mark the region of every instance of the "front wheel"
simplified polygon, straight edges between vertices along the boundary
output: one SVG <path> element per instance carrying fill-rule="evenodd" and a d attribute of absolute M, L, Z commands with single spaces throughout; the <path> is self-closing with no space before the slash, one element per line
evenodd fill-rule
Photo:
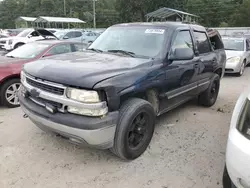
<path fill-rule="evenodd" d="M 244 73 L 245 68 L 246 66 L 246 62 L 244 61 L 241 66 L 240 71 L 241 72 L 237 73 L 237 77 L 238 75 L 239 77 L 243 75 Z"/>
<path fill-rule="evenodd" d="M 0 90 L 1 101 L 3 105 L 8 107 L 10 108 L 14 108 L 20 106 L 20 105 L 18 97 L 18 92 L 21 86 L 20 79 L 16 78 L 9 80 L 4 83 Z"/>
<path fill-rule="evenodd" d="M 220 87 L 220 77 L 217 73 L 216 75 L 214 75 L 207 90 L 203 92 L 203 93 L 199 95 L 199 100 L 198 98 L 199 104 L 200 104 L 207 107 L 210 107 L 214 105 L 217 99 Z"/>
<path fill-rule="evenodd" d="M 117 125 L 113 148 L 111 150 L 114 154 L 123 159 L 128 160 L 132 160 L 137 158 L 144 153 L 148 146 L 150 142 L 154 132 L 155 122 L 155 113 L 154 109 L 150 103 L 146 101 L 141 99 L 133 98 L 124 103 L 120 109 L 120 113 L 119 120 Z"/>

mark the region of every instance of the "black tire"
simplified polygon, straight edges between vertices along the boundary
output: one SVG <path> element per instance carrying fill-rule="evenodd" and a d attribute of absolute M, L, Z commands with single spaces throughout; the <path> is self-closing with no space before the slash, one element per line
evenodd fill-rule
<path fill-rule="evenodd" d="M 14 47 L 14 49 L 16 49 L 25 44 L 23 43 L 17 43 Z"/>
<path fill-rule="evenodd" d="M 232 181 L 231 180 L 227 170 L 226 165 L 224 169 L 222 182 L 223 184 L 223 188 L 236 188 L 236 187 Z"/>
<path fill-rule="evenodd" d="M 123 159 L 128 160 L 132 160 L 137 158 L 143 154 L 147 148 L 152 138 L 154 132 L 156 115 L 155 114 L 154 109 L 151 104 L 147 101 L 141 99 L 133 98 L 127 101 L 121 106 L 119 118 L 116 130 L 113 148 L 110 149 L 114 154 Z M 146 131 L 143 137 L 141 133 L 137 133 L 133 131 L 135 131 L 138 124 L 137 123 L 138 118 L 141 118 L 142 113 L 144 118 L 145 123 L 141 130 Z M 136 137 L 142 137 L 139 142 L 137 146 L 133 147 L 134 141 L 138 141 Z"/>
<path fill-rule="evenodd" d="M 21 84 L 20 81 L 20 79 L 16 78 L 12 78 L 14 79 L 11 79 L 5 82 L 0 89 L 1 104 L 7 107 L 12 108 L 18 107 L 21 105 L 19 104 L 12 104 L 7 100 L 6 95 L 7 90 L 11 85 L 16 84 Z"/>
<path fill-rule="evenodd" d="M 240 72 L 236 74 L 238 77 L 241 77 L 244 73 L 246 65 L 246 60 L 244 60 L 243 64 L 242 64 Z"/>
<path fill-rule="evenodd" d="M 211 80 L 210 84 L 207 90 L 200 94 L 198 100 L 199 104 L 207 107 L 210 107 L 214 105 L 217 99 L 220 87 L 220 76 L 217 74 L 215 74 Z"/>

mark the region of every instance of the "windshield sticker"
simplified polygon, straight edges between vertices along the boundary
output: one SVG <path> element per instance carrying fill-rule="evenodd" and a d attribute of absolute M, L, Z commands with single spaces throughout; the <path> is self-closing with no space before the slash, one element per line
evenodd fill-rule
<path fill-rule="evenodd" d="M 146 29 L 145 33 L 150 34 L 164 34 L 165 30 L 161 29 Z"/>

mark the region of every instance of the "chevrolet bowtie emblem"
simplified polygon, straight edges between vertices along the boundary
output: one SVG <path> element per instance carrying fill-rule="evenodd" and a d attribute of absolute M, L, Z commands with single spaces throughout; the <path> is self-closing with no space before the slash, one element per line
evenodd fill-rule
<path fill-rule="evenodd" d="M 30 94 L 32 97 L 39 97 L 40 93 L 35 89 L 31 89 Z"/>

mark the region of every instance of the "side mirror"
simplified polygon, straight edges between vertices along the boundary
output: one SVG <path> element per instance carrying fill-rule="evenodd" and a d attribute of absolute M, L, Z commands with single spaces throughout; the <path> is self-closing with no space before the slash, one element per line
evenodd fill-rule
<path fill-rule="evenodd" d="M 194 53 L 192 49 L 190 48 L 176 48 L 169 57 L 169 60 L 192 60 L 194 57 Z"/>
<path fill-rule="evenodd" d="M 64 36 L 63 39 L 69 39 L 69 37 L 68 36 Z"/>
<path fill-rule="evenodd" d="M 28 38 L 31 38 L 32 36 L 33 35 L 28 35 Z"/>

